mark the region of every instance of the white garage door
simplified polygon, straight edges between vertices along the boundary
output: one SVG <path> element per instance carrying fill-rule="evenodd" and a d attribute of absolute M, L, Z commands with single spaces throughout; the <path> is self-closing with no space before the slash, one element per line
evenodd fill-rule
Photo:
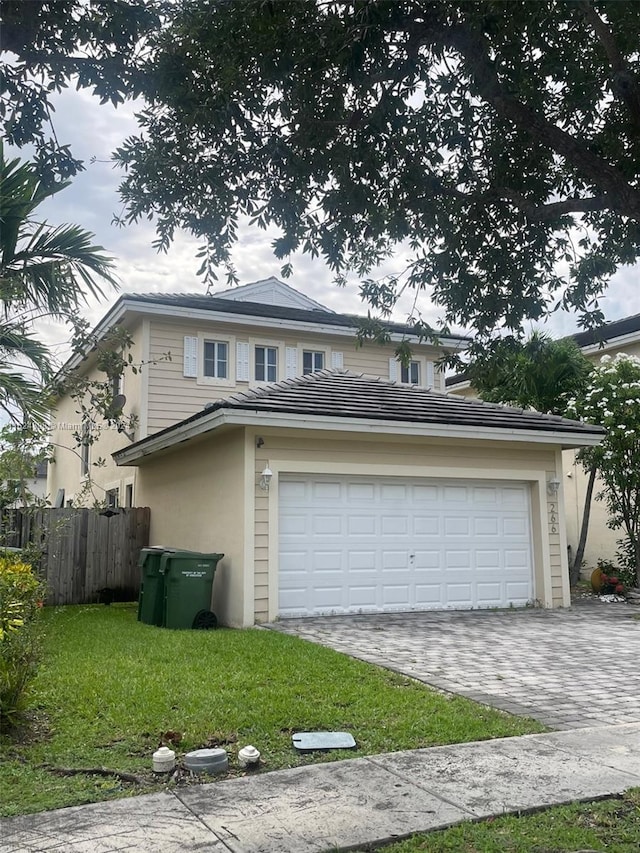
<path fill-rule="evenodd" d="M 529 490 L 525 483 L 479 481 L 299 476 L 281 476 L 279 487 L 279 615 L 285 617 L 326 614 L 524 605 L 532 599 L 532 569 Z"/>

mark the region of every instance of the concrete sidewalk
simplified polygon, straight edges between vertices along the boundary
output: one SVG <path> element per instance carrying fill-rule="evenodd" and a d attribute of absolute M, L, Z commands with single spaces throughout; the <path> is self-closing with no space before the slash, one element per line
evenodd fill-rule
<path fill-rule="evenodd" d="M 52 850 L 61 853 L 110 853 L 123 850 L 145 853 L 310 853 L 376 844 L 415 833 L 438 829 L 466 820 L 616 794 L 640 784 L 640 723 L 488 741 L 373 756 L 261 774 L 160 793 L 0 820 L 0 853 L 33 853 Z"/>

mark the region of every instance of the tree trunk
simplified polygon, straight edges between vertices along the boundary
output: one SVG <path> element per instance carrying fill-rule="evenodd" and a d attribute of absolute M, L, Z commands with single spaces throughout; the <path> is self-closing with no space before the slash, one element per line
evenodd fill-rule
<path fill-rule="evenodd" d="M 570 569 L 570 586 L 575 586 L 580 578 L 580 571 L 586 545 L 590 516 L 590 511 L 597 470 L 596 466 L 592 466 L 589 471 L 589 478 L 585 495 L 585 499 L 580 536 L 573 565 Z"/>

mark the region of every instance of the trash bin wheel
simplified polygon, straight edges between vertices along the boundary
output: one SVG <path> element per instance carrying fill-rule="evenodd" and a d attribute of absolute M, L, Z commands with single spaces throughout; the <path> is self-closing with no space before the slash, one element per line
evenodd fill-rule
<path fill-rule="evenodd" d="M 192 626 L 193 629 L 210 630 L 217 628 L 217 617 L 212 611 L 204 609 L 197 612 L 194 618 Z"/>

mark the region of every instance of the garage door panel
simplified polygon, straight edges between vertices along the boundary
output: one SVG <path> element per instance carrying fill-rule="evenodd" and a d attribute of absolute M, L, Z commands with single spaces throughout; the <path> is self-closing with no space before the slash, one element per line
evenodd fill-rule
<path fill-rule="evenodd" d="M 472 532 L 474 536 L 482 536 L 495 537 L 499 535 L 500 522 L 498 518 L 489 516 L 487 517 L 474 517 L 472 521 Z"/>
<path fill-rule="evenodd" d="M 433 584 L 423 584 L 417 583 L 415 587 L 415 602 L 417 607 L 421 606 L 425 609 L 441 609 L 443 605 L 443 589 L 441 583 Z"/>
<path fill-rule="evenodd" d="M 439 550 L 436 551 L 416 550 L 414 554 L 414 567 L 416 571 L 423 570 L 427 570 L 440 571 L 442 564 L 442 557 Z"/>
<path fill-rule="evenodd" d="M 354 502 L 361 501 L 371 503 L 376 501 L 376 491 L 373 483 L 365 483 L 353 482 L 347 484 L 347 495 L 350 502 Z"/>
<path fill-rule="evenodd" d="M 377 534 L 377 518 L 373 516 L 359 515 L 349 515 L 347 519 L 347 528 L 350 536 L 371 536 Z"/>
<path fill-rule="evenodd" d="M 379 609 L 377 600 L 378 592 L 377 586 L 371 585 L 356 585 L 351 586 L 348 590 L 348 603 L 350 608 L 374 608 Z"/>
<path fill-rule="evenodd" d="M 527 569 L 529 565 L 529 552 L 524 549 L 516 550 L 512 549 L 504 550 L 505 567 L 511 570 L 516 569 Z"/>
<path fill-rule="evenodd" d="M 409 519 L 405 516 L 399 515 L 383 515 L 381 519 L 381 531 L 384 536 L 406 536 L 408 529 L 408 523 Z"/>
<path fill-rule="evenodd" d="M 402 609 L 410 606 L 410 592 L 408 584 L 400 584 L 396 585 L 388 584 L 384 584 L 382 588 L 382 605 L 387 607 L 392 606 Z"/>
<path fill-rule="evenodd" d="M 318 535 L 322 536 L 327 535 L 331 536 L 336 535 L 342 535 L 343 529 L 344 517 L 339 515 L 325 515 L 321 514 L 313 517 L 311 527 L 311 531 L 313 535 Z"/>
<path fill-rule="evenodd" d="M 527 531 L 526 519 L 521 517 L 507 517 L 503 519 L 503 535 L 506 536 L 521 537 L 525 535 Z"/>
<path fill-rule="evenodd" d="M 322 502 L 330 501 L 333 502 L 340 500 L 341 496 L 342 486 L 341 482 L 316 482 L 313 483 L 312 493 L 314 500 Z"/>
<path fill-rule="evenodd" d="M 347 556 L 347 564 L 349 572 L 360 571 L 364 571 L 371 572 L 376 569 L 377 551 L 365 551 L 349 550 Z"/>
<path fill-rule="evenodd" d="M 281 500 L 291 500 L 293 501 L 305 499 L 308 487 L 308 481 L 287 479 L 287 480 L 280 483 L 279 494 Z"/>
<path fill-rule="evenodd" d="M 436 515 L 428 516 L 419 515 L 414 517 L 413 522 L 413 532 L 415 536 L 439 536 L 441 533 L 441 519 Z"/>
<path fill-rule="evenodd" d="M 445 537 L 468 536 L 470 533 L 470 520 L 468 517 L 458 516 L 446 516 L 444 519 L 444 531 Z"/>
<path fill-rule="evenodd" d="M 445 570 L 451 570 L 455 571 L 462 570 L 467 570 L 472 568 L 473 560 L 471 552 L 467 550 L 447 550 L 444 563 Z"/>
<path fill-rule="evenodd" d="M 520 488 L 506 487 L 502 487 L 501 494 L 502 502 L 505 508 L 514 509 L 524 509 L 528 508 L 528 495 L 527 491 Z"/>
<path fill-rule="evenodd" d="M 531 599 L 529 592 L 529 586 L 528 582 L 523 580 L 521 583 L 513 582 L 506 582 L 506 591 L 507 599 L 515 605 L 519 605 L 521 606 L 527 604 Z"/>
<path fill-rule="evenodd" d="M 433 485 L 413 485 L 412 490 L 412 498 L 415 503 L 430 504 L 436 504 L 439 500 L 439 490 L 437 486 Z"/>
<path fill-rule="evenodd" d="M 454 605 L 470 607 L 473 605 L 472 592 L 472 583 L 460 584 L 448 583 L 446 586 L 446 602 L 450 605 Z"/>
<path fill-rule="evenodd" d="M 281 535 L 291 535 L 308 536 L 310 531 L 308 530 L 307 525 L 313 520 L 302 514 L 298 515 L 290 514 L 281 519 L 280 528 Z"/>
<path fill-rule="evenodd" d="M 484 606 L 497 606 L 501 603 L 503 596 L 503 588 L 501 583 L 478 583 L 476 587 L 478 603 Z"/>
<path fill-rule="evenodd" d="M 368 612 L 521 605 L 532 599 L 532 568 L 528 487 L 524 484 L 406 480 L 389 478 L 309 477 L 281 475 L 278 495 L 280 507 L 279 611 L 283 617 L 325 613 Z"/>

